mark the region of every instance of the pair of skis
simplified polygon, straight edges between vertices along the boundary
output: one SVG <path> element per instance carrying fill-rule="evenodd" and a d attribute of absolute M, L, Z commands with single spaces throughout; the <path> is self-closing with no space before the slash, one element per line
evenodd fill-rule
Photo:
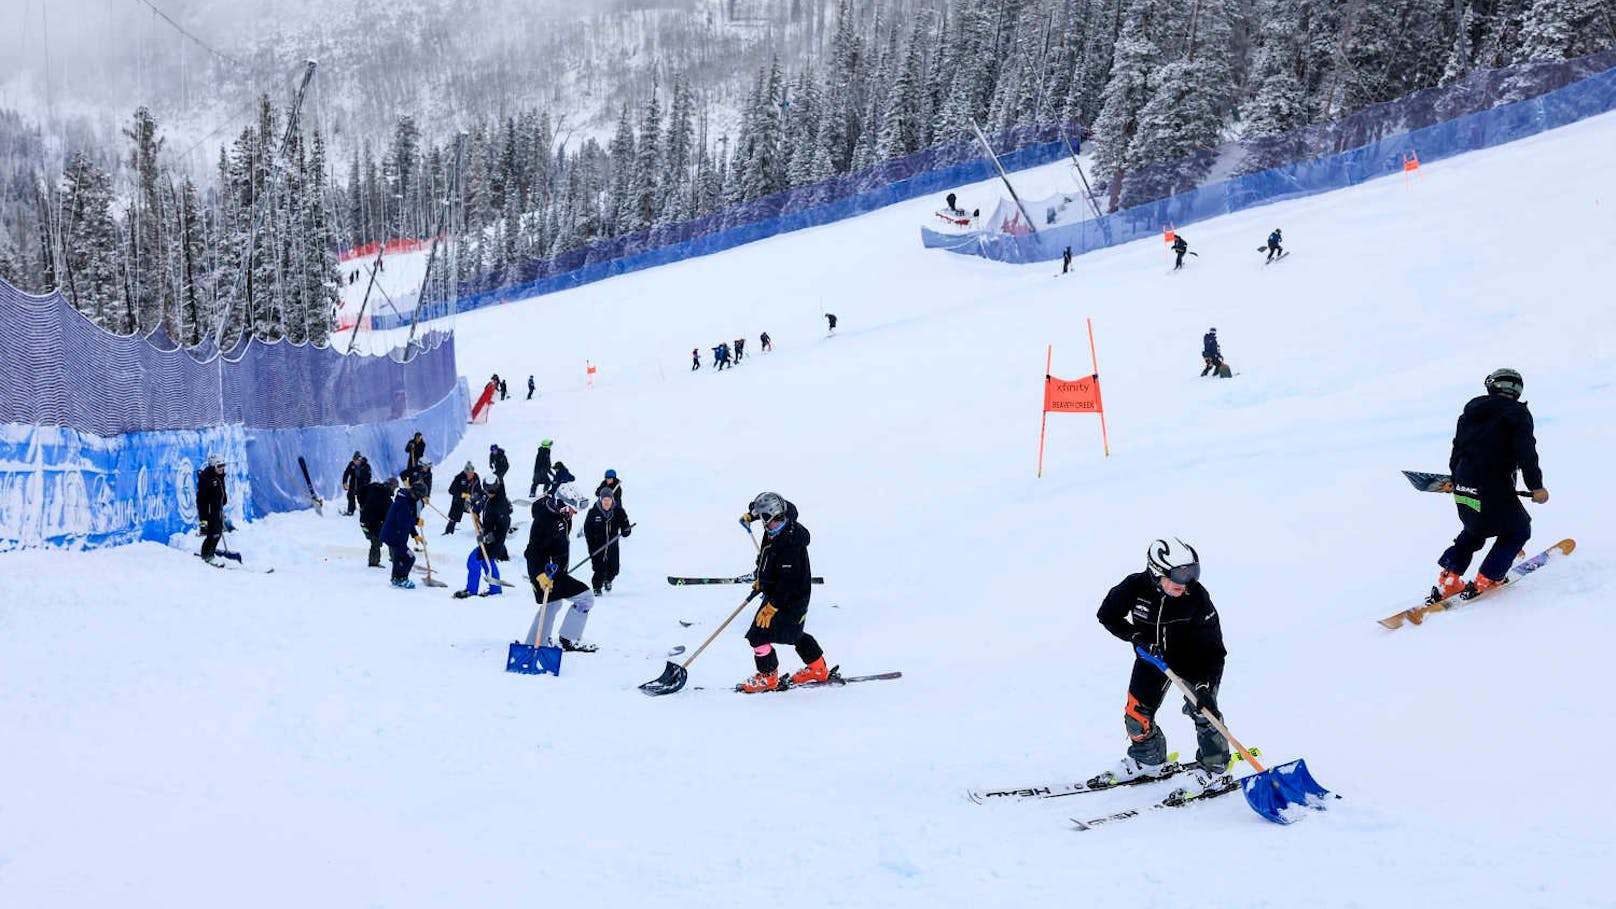
<path fill-rule="evenodd" d="M 967 790 L 967 797 L 977 804 L 1008 801 L 1024 802 L 1064 797 L 1165 781 L 1181 775 L 1195 768 L 1197 764 L 1177 762 L 1176 755 L 1170 755 L 1164 772 L 1158 776 L 1145 777 L 1104 785 L 1094 785 L 1090 782 L 1078 783 L 1055 783 L 1016 788 L 989 790 Z M 1154 802 L 1087 819 L 1069 818 L 1076 829 L 1082 831 L 1139 817 L 1154 811 L 1197 804 L 1239 790 L 1239 782 L 1231 779 L 1230 783 L 1190 796 L 1171 795 Z"/>
<path fill-rule="evenodd" d="M 673 586 L 714 585 L 743 584 L 750 584 L 756 581 L 755 573 L 748 573 L 739 576 L 727 577 L 690 577 L 668 576 L 666 581 Z M 824 584 L 824 578 L 816 576 L 811 579 L 812 584 Z"/>
<path fill-rule="evenodd" d="M 849 684 L 902 678 L 902 671 L 895 671 L 853 676 L 843 676 L 840 672 L 840 666 L 831 668 L 827 680 L 801 683 L 791 683 L 788 676 L 782 676 L 779 687 L 769 692 L 760 693 L 775 693 L 804 688 L 827 688 L 844 687 Z M 732 690 L 744 693 L 739 683 Z M 703 690 L 703 686 L 692 686 L 691 690 Z"/>

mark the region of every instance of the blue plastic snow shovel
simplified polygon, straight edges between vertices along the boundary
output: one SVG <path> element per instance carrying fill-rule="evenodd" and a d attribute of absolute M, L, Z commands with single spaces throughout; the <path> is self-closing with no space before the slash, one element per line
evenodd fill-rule
<path fill-rule="evenodd" d="M 534 641 L 532 645 L 514 640 L 509 647 L 506 671 L 524 674 L 550 674 L 559 676 L 562 654 L 562 648 L 543 645 L 539 638 L 543 633 L 550 591 L 544 590 L 534 633 Z"/>
<path fill-rule="evenodd" d="M 1217 716 L 1200 704 L 1192 688 L 1159 657 L 1136 645 L 1138 656 L 1160 669 L 1196 708 L 1257 772 L 1239 780 L 1247 802 L 1256 813 L 1268 820 L 1281 825 L 1289 824 L 1298 818 L 1288 809 L 1298 805 L 1319 810 L 1326 808 L 1329 800 L 1341 797 L 1323 788 L 1311 775 L 1303 758 L 1265 770 L 1253 754 L 1236 739 Z"/>

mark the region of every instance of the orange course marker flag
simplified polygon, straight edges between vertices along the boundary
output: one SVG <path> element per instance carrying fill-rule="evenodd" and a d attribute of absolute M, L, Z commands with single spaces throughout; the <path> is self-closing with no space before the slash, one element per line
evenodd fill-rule
<path fill-rule="evenodd" d="M 1072 380 L 1062 379 L 1046 374 L 1044 412 L 1071 413 L 1102 413 L 1103 408 L 1098 376 L 1094 375 Z"/>

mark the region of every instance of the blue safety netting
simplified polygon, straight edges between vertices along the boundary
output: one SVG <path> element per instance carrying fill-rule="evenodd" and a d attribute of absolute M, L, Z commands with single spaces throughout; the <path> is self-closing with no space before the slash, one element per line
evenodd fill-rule
<path fill-rule="evenodd" d="M 524 263 L 504 285 L 490 289 L 464 285 L 457 300 L 430 302 L 421 307 L 419 319 L 428 320 L 583 285 L 625 273 L 714 253 L 776 235 L 857 216 L 889 205 L 991 178 L 995 170 L 973 141 L 947 143 L 863 170 L 726 208 L 714 214 L 651 230 L 612 238 L 549 259 Z M 1064 135 L 1073 129 L 1049 125 L 1009 130 L 989 137 L 1005 169 L 1015 170 L 1047 163 L 1070 154 Z M 388 313 L 371 317 L 373 330 L 408 326 L 414 316 Z"/>
<path fill-rule="evenodd" d="M 351 356 L 308 345 L 243 341 L 222 355 L 210 346 L 185 350 L 160 330 L 144 337 L 111 335 L 88 322 L 58 295 L 29 296 L 0 280 L 0 550 L 29 546 L 95 547 L 144 539 L 159 540 L 195 527 L 195 473 L 210 453 L 223 455 L 229 464 L 230 515 L 238 521 L 311 506 L 297 458 L 306 459 L 315 488 L 323 496 L 336 497 L 341 472 L 355 450 L 366 452 L 378 477 L 404 466 L 403 444 L 418 430 L 425 436 L 428 456 L 441 459 L 459 442 L 470 406 L 466 384 L 456 375 L 453 336 L 431 333 L 413 355 Z"/>
<path fill-rule="evenodd" d="M 922 228 L 923 245 L 1015 264 L 1057 260 L 1068 246 L 1076 254 L 1155 235 L 1170 225 L 1179 226 L 1270 203 L 1339 189 L 1402 171 L 1409 156 L 1428 162 L 1517 140 L 1616 109 L 1616 52 L 1606 52 L 1572 61 L 1532 64 L 1478 74 L 1461 84 L 1426 91 L 1372 108 L 1332 125 L 1205 152 L 1192 161 L 1141 176 L 1130 191 L 1135 197 L 1172 192 L 1105 216 L 1028 233 L 985 230 L 965 234 Z M 1174 187 L 1166 174 L 1205 171 L 1239 172 L 1251 162 L 1367 137 L 1378 136 L 1364 144 L 1196 186 Z"/>

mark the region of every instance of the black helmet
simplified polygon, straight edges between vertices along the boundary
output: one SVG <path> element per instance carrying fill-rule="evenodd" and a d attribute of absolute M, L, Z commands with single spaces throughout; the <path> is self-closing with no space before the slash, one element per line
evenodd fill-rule
<path fill-rule="evenodd" d="M 1499 368 L 1488 374 L 1484 382 L 1484 386 L 1489 394 L 1502 394 L 1518 400 L 1524 388 L 1524 380 L 1519 372 L 1510 368 Z"/>
<path fill-rule="evenodd" d="M 786 505 L 782 497 L 772 492 L 762 492 L 753 499 L 749 506 L 749 513 L 768 522 L 786 515 Z"/>

